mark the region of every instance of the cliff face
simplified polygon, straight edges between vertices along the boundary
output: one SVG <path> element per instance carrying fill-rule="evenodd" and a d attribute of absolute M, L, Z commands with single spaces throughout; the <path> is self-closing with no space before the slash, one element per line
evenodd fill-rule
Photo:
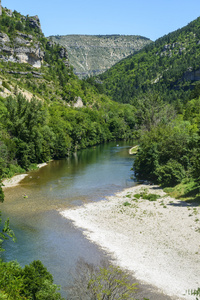
<path fill-rule="evenodd" d="M 100 74 L 108 69 L 113 65 L 122 59 L 139 50 L 147 44 L 152 42 L 148 39 L 140 36 L 108 35 L 100 35 L 96 36 L 88 35 L 67 35 L 65 36 L 51 36 L 50 39 L 57 43 L 66 47 L 69 55 L 69 59 L 70 63 L 74 68 L 75 74 L 82 78 L 87 76 Z"/>
<path fill-rule="evenodd" d="M 1 8 L 1 20 L 0 43 L 0 58 L 4 61 L 9 61 L 19 63 L 27 63 L 33 66 L 33 67 L 40 68 L 44 57 L 44 52 L 39 41 L 38 37 L 39 36 L 42 36 L 42 33 L 38 16 L 29 17 L 29 16 L 26 17 L 7 9 Z M 33 28 L 33 34 L 26 34 L 26 28 L 29 28 L 30 33 Z M 38 36 L 34 36 L 35 34 L 34 30 L 36 30 Z"/>
<path fill-rule="evenodd" d="M 22 63 L 28 63 L 32 65 L 33 67 L 40 68 L 44 56 L 44 52 L 41 49 L 39 42 L 33 42 L 33 38 L 32 35 L 29 35 L 18 32 L 12 41 L 10 40 L 9 36 L 5 33 L 0 32 L 0 49 L 1 53 L 0 55 L 0 59 L 7 61 Z"/>
<path fill-rule="evenodd" d="M 45 55 L 46 47 L 44 41 L 44 36 L 41 29 L 40 21 L 37 15 L 35 16 L 26 16 L 26 17 L 15 11 L 13 12 L 6 8 L 2 8 L 2 14 L 0 18 L 0 59 L 6 62 L 23 63 L 27 63 L 31 65 L 36 68 L 40 68 L 43 62 Z M 58 47 L 58 55 L 61 59 L 65 58 L 65 63 L 68 64 L 68 55 L 66 49 L 62 47 Z M 53 43 L 49 41 L 48 44 L 48 49 L 53 48 Z"/>

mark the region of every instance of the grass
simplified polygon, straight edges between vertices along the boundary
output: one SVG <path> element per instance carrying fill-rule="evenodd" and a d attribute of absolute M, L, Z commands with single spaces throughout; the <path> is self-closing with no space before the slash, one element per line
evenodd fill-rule
<path fill-rule="evenodd" d="M 147 200 L 152 201 L 156 201 L 159 197 L 160 199 L 160 195 L 154 194 L 148 194 L 145 192 L 141 192 L 143 193 L 135 194 L 134 193 L 134 197 L 137 199 L 141 198 Z"/>
<path fill-rule="evenodd" d="M 199 206 L 200 204 L 200 185 L 197 183 L 191 180 L 184 180 L 183 182 L 173 187 L 164 188 L 163 190 L 173 198 L 180 199 L 187 202 L 189 204 L 194 204 Z"/>
<path fill-rule="evenodd" d="M 126 206 L 130 206 L 132 204 L 128 202 L 124 202 L 123 205 Z"/>

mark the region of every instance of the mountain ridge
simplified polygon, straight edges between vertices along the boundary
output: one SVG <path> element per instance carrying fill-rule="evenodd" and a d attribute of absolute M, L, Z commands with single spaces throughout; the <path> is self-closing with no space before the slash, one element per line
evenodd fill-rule
<path fill-rule="evenodd" d="M 78 78 L 83 78 L 88 76 L 92 76 L 100 74 L 108 69 L 122 59 L 141 49 L 147 44 L 151 43 L 151 39 L 137 35 L 120 35 L 116 34 L 110 35 L 75 35 L 64 35 L 50 36 L 49 38 L 54 42 L 66 47 L 69 57 L 70 64 L 74 67 L 74 73 L 80 77 Z"/>

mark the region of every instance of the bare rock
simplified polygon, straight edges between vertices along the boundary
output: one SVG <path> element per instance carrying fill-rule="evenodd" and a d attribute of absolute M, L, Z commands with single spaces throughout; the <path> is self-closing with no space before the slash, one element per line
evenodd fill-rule
<path fill-rule="evenodd" d="M 78 97 L 76 101 L 73 105 L 74 108 L 80 108 L 84 106 L 83 102 L 81 98 L 82 97 Z"/>
<path fill-rule="evenodd" d="M 30 26 L 34 28 L 39 28 L 37 29 L 41 30 L 41 27 L 39 18 L 36 14 L 36 16 L 29 17 L 29 22 Z"/>
<path fill-rule="evenodd" d="M 2 32 L 0 32 L 0 43 L 3 44 L 9 42 L 10 42 L 10 40 L 7 34 L 6 34 Z"/>

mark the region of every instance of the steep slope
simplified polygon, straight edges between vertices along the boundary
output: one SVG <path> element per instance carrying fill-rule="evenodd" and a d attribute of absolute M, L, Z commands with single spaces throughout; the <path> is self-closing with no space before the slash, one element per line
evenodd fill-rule
<path fill-rule="evenodd" d="M 78 149 L 115 139 L 131 138 L 134 125 L 134 108 L 129 105 L 117 105 L 106 96 L 98 92 L 98 85 L 92 86 L 89 82 L 79 80 L 69 65 L 67 51 L 63 46 L 57 45 L 45 38 L 42 32 L 38 16 L 26 17 L 17 12 L 2 8 L 2 16 L 0 16 L 0 126 L 0 154 L 1 158 L 0 171 L 0 177 L 8 177 L 30 168 L 32 164 L 65 157 Z"/>
<path fill-rule="evenodd" d="M 188 98 L 191 90 L 194 86 L 196 81 L 200 80 L 200 18 L 198 18 L 186 26 L 161 38 L 147 46 L 137 53 L 132 55 L 120 62 L 103 74 L 100 77 L 107 92 L 115 101 L 126 103 L 133 103 L 137 104 L 137 99 L 153 90 L 161 94 L 168 101 L 173 101 L 179 99 L 183 100 Z"/>
<path fill-rule="evenodd" d="M 55 42 L 63 46 L 67 49 L 69 56 L 69 60 L 71 64 L 74 68 L 75 73 L 81 78 L 92 75 L 96 75 L 106 71 L 108 69 L 113 65 L 118 62 L 122 59 L 130 55 L 144 47 L 146 45 L 152 43 L 149 39 L 144 37 L 133 35 L 125 36 L 127 35 L 69 35 L 61 36 L 51 36 L 50 39 Z"/>

